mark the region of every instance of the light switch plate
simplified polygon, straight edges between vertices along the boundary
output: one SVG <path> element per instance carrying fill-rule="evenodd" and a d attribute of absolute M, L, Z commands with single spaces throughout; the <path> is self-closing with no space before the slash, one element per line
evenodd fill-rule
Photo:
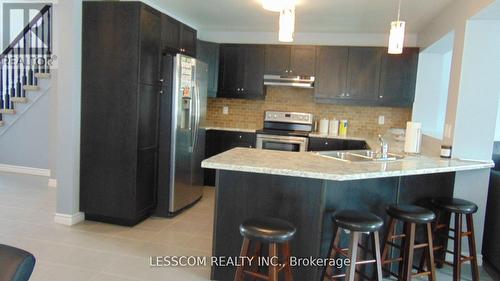
<path fill-rule="evenodd" d="M 385 123 L 385 116 L 381 115 L 378 117 L 378 124 L 380 125 L 384 125 Z"/>
<path fill-rule="evenodd" d="M 229 113 L 229 109 L 228 106 L 223 106 L 223 114 L 226 115 Z"/>

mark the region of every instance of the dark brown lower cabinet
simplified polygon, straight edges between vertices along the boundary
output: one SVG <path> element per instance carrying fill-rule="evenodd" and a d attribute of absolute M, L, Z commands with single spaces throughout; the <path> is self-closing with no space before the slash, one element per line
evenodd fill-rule
<path fill-rule="evenodd" d="M 323 151 L 346 150 L 357 150 L 368 149 L 368 146 L 366 142 L 361 140 L 347 140 L 339 139 L 321 138 L 311 137 L 309 140 L 309 151 Z"/>
<path fill-rule="evenodd" d="M 206 158 L 208 158 L 226 151 L 237 147 L 241 147 L 254 148 L 256 135 L 255 133 L 241 132 L 228 131 L 216 130 L 208 130 L 206 133 L 206 139 L 205 152 Z M 204 181 L 205 185 L 211 186 L 215 186 L 215 170 L 211 169 L 205 169 L 204 176 L 205 180 Z"/>
<path fill-rule="evenodd" d="M 81 111 L 80 210 L 85 213 L 86 219 L 125 225 L 134 225 L 150 215 L 156 207 L 157 181 L 159 85 L 158 87 L 160 50 L 160 13 L 139 2 L 106 2 L 88 1 L 83 4 L 82 100 Z"/>

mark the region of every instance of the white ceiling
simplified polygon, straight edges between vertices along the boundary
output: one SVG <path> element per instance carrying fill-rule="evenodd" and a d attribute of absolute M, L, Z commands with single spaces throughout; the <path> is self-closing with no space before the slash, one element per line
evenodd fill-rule
<path fill-rule="evenodd" d="M 300 0 L 296 12 L 296 32 L 309 33 L 319 32 L 340 33 L 384 33 L 388 31 L 390 21 L 397 17 L 398 0 Z M 278 14 L 262 10 L 260 0 L 156 0 L 173 16 L 187 21 L 200 30 L 238 32 L 244 31 L 263 32 L 272 32 L 277 30 L 278 20 Z M 423 28 L 435 17 L 453 0 L 403 0 L 402 4 L 401 19 L 407 21 L 407 31 L 411 33 L 417 33 Z"/>

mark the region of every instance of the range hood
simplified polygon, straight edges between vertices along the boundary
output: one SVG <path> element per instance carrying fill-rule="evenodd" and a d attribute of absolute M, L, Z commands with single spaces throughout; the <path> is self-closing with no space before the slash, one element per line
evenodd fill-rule
<path fill-rule="evenodd" d="M 283 86 L 303 88 L 314 88 L 315 77 L 313 76 L 291 76 L 269 75 L 264 75 L 264 85 L 271 86 Z"/>

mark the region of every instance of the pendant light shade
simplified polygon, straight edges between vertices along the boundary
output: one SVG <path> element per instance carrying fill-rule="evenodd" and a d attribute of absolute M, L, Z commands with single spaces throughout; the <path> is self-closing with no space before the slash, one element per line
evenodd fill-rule
<path fill-rule="evenodd" d="M 399 0 L 397 20 L 391 22 L 390 37 L 389 35 L 388 53 L 391 54 L 402 54 L 403 52 L 404 41 L 405 35 L 405 21 L 400 21 L 401 5 L 401 0 Z"/>
<path fill-rule="evenodd" d="M 293 42 L 294 38 L 295 20 L 295 9 L 293 8 L 288 8 L 280 11 L 279 26 L 279 41 L 282 42 Z"/>
<path fill-rule="evenodd" d="M 402 54 L 403 52 L 404 41 L 405 35 L 405 22 L 403 21 L 398 21 L 400 20 L 391 22 L 391 26 L 389 39 L 388 52 L 390 54 Z"/>

